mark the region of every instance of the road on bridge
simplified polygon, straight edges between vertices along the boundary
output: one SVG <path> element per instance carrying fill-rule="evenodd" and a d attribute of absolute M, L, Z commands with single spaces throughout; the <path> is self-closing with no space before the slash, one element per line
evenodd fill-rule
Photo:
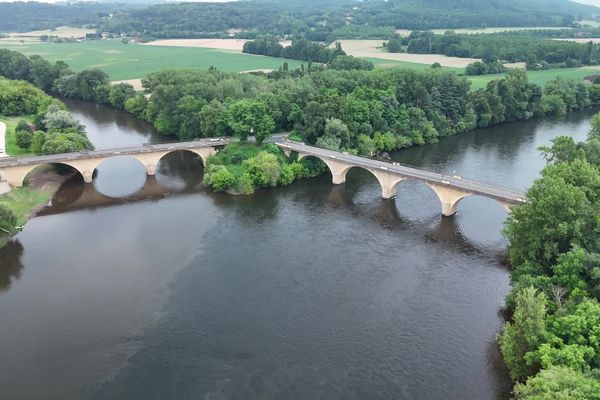
<path fill-rule="evenodd" d="M 300 143 L 287 140 L 285 136 L 280 135 L 273 137 L 273 142 L 280 147 L 301 153 L 316 156 L 320 158 L 333 160 L 353 166 L 357 166 L 366 168 L 377 169 L 409 178 L 413 178 L 425 181 L 434 184 L 443 185 L 507 202 L 515 204 L 522 204 L 526 202 L 524 193 L 509 189 L 497 187 L 455 176 L 451 176 L 412 167 L 393 162 L 394 163 L 385 162 L 357 156 L 307 145 Z"/>

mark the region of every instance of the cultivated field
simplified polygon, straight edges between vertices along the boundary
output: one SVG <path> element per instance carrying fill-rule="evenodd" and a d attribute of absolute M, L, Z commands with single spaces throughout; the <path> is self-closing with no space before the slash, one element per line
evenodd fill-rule
<path fill-rule="evenodd" d="M 556 38 L 552 40 L 563 41 L 569 41 L 579 43 L 587 43 L 591 41 L 594 43 L 600 43 L 600 38 Z"/>
<path fill-rule="evenodd" d="M 42 30 L 26 32 L 22 33 L 9 33 L 9 37 L 38 37 L 42 35 L 50 35 L 65 38 L 80 38 L 84 37 L 88 33 L 95 33 L 95 29 L 76 28 L 72 27 L 63 26 L 55 29 Z"/>
<path fill-rule="evenodd" d="M 146 43 L 143 45 L 152 46 L 163 46 L 182 47 L 205 48 L 234 51 L 237 52 L 242 52 L 244 43 L 248 40 L 245 39 L 166 39 L 162 40 L 158 40 Z M 292 43 L 289 41 L 282 41 L 279 43 L 283 46 L 287 46 Z"/>
<path fill-rule="evenodd" d="M 530 82 L 543 86 L 547 82 L 557 77 L 560 77 L 564 79 L 571 79 L 582 80 L 587 76 L 595 74 L 600 74 L 600 67 L 586 67 L 582 68 L 572 68 L 556 69 L 540 71 L 528 71 L 528 77 Z M 484 88 L 490 80 L 501 78 L 503 74 L 498 74 L 496 75 L 485 75 L 468 77 L 472 83 L 471 87 L 474 89 Z"/>
<path fill-rule="evenodd" d="M 457 68 L 463 68 L 470 63 L 479 60 L 472 58 L 468 58 L 448 57 L 443 55 L 427 54 L 388 53 L 382 48 L 383 40 L 340 40 L 343 50 L 348 54 L 356 57 L 375 58 L 384 60 L 397 61 L 408 63 L 414 63 L 430 65 L 437 62 L 443 66 Z"/>
<path fill-rule="evenodd" d="M 52 61 L 61 60 L 67 62 L 76 71 L 88 68 L 97 68 L 107 73 L 111 80 L 123 80 L 140 78 L 151 72 L 168 68 L 192 68 L 207 69 L 213 65 L 221 71 L 236 72 L 263 69 L 277 69 L 287 62 L 292 69 L 300 66 L 301 62 L 293 60 L 245 54 L 230 51 L 204 48 L 197 48 L 162 46 L 151 46 L 132 44 L 124 44 L 117 40 L 100 40 L 77 43 L 12 43 L 0 42 L 0 47 L 8 48 L 19 51 L 27 55 L 38 54 Z"/>

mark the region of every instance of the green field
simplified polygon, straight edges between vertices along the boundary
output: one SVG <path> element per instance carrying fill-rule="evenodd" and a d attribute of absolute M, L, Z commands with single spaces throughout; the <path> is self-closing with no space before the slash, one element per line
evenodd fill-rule
<path fill-rule="evenodd" d="M 560 77 L 566 79 L 571 79 L 582 80 L 586 76 L 597 74 L 600 74 L 600 66 L 598 69 L 578 68 L 573 68 L 555 69 L 540 71 L 528 71 L 529 81 L 537 84 L 541 86 L 545 86 L 545 83 L 557 77 Z M 501 78 L 503 74 L 495 74 L 493 75 L 485 75 L 468 77 L 472 82 L 472 89 L 484 88 L 490 80 Z"/>
<path fill-rule="evenodd" d="M 102 41 L 89 41 L 81 43 L 29 43 L 19 44 L 0 42 L 0 46 L 16 50 L 28 55 L 38 54 L 52 61 L 61 60 L 67 62 L 76 71 L 88 68 L 98 68 L 106 72 L 112 80 L 120 80 L 141 78 L 151 72 L 167 68 L 194 68 L 207 69 L 212 65 L 223 71 L 235 72 L 259 69 L 277 69 L 286 61 L 292 69 L 300 66 L 300 61 L 278 58 L 243 54 L 233 51 L 199 48 L 155 46 L 147 46 L 132 44 L 124 44 L 117 40 L 104 40 Z M 541 85 L 557 76 L 567 79 L 582 79 L 586 76 L 600 73 L 600 67 L 596 69 L 576 68 L 533 71 L 528 73 L 531 81 Z M 431 65 L 372 58 L 366 58 L 378 68 L 399 67 L 421 69 L 430 69 Z M 488 81 L 502 77 L 500 75 L 470 76 L 474 89 L 485 87 Z M 443 67 L 443 70 L 464 74 L 464 68 Z"/>
<path fill-rule="evenodd" d="M 19 44 L 0 42 L 0 46 L 21 52 L 27 55 L 38 54 L 51 61 L 63 60 L 73 69 L 77 71 L 89 68 L 97 68 L 107 73 L 111 80 L 120 80 L 141 78 L 151 72 L 167 68 L 194 68 L 207 69 L 212 65 L 223 71 L 236 72 L 258 69 L 277 69 L 287 61 L 291 69 L 301 66 L 299 61 L 255 55 L 242 54 L 237 52 L 213 49 L 157 46 L 146 46 L 134 44 L 124 44 L 117 40 L 104 40 L 100 41 L 87 41 L 80 43 L 29 43 Z"/>

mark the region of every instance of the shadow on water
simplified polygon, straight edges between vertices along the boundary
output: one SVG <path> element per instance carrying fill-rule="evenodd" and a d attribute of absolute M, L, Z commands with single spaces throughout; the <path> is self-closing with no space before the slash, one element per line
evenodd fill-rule
<path fill-rule="evenodd" d="M 24 249 L 19 240 L 10 240 L 0 251 L 0 292 L 9 290 L 13 283 L 17 280 L 21 278 L 24 266 L 22 262 L 22 258 Z"/>

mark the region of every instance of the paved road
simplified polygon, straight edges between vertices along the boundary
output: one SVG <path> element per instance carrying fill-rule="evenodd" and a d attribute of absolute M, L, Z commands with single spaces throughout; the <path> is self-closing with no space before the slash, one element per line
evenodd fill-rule
<path fill-rule="evenodd" d="M 492 186 L 479 182 L 469 180 L 459 177 L 451 176 L 420 169 L 397 163 L 384 162 L 320 148 L 286 140 L 284 136 L 277 136 L 272 139 L 278 146 L 311 155 L 318 156 L 325 159 L 329 159 L 351 165 L 360 166 L 366 168 L 377 169 L 402 176 L 421 180 L 440 185 L 444 185 L 477 194 L 516 204 L 521 204 L 525 202 L 525 194 L 514 190 Z"/>
<path fill-rule="evenodd" d="M 4 159 L 0 159 L 0 167 L 37 164 L 44 163 L 60 162 L 69 160 L 88 159 L 125 155 L 148 153 L 170 150 L 184 150 L 194 148 L 222 146 L 229 143 L 229 139 L 209 138 L 192 141 L 165 143 L 122 148 L 72 153 L 65 153 L 39 156 L 17 157 L 9 157 Z"/>

